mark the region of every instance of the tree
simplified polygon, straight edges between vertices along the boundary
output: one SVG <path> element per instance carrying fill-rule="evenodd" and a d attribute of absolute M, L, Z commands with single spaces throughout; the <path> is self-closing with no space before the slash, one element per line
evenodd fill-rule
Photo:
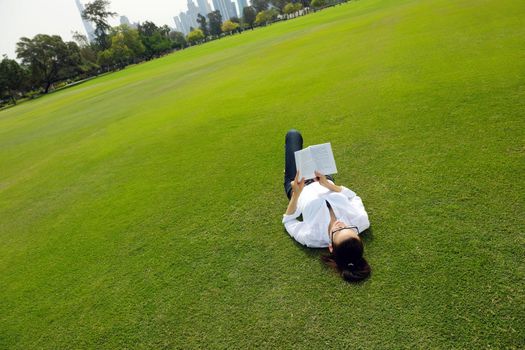
<path fill-rule="evenodd" d="M 127 47 L 124 43 L 122 39 L 122 34 L 115 36 L 112 39 L 111 47 L 99 53 L 99 64 L 104 67 L 114 67 L 123 68 L 132 61 L 133 57 L 133 51 Z"/>
<path fill-rule="evenodd" d="M 143 23 L 138 25 L 138 30 L 140 35 L 143 36 L 152 36 L 154 33 L 159 31 L 159 27 L 154 23 L 150 21 L 146 21 Z"/>
<path fill-rule="evenodd" d="M 109 48 L 100 52 L 98 56 L 98 63 L 103 67 L 108 68 L 112 66 L 116 66 L 122 68 L 131 63 L 137 61 L 140 56 L 144 53 L 145 49 L 139 35 L 138 30 L 132 28 L 127 25 L 122 25 L 111 29 L 109 37 L 111 43 Z"/>
<path fill-rule="evenodd" d="M 285 6 L 287 2 L 287 0 L 270 0 L 270 3 L 282 13 Z"/>
<path fill-rule="evenodd" d="M 167 37 L 163 37 L 161 33 L 162 32 L 156 32 L 152 37 L 153 49 L 157 56 L 170 52 L 171 48 L 171 40 Z"/>
<path fill-rule="evenodd" d="M 260 26 L 260 25 L 264 25 L 267 23 L 268 19 L 268 18 L 265 11 L 260 11 L 262 12 L 257 13 L 255 21 L 256 24 Z"/>
<path fill-rule="evenodd" d="M 109 71 L 114 64 L 114 52 L 110 48 L 105 50 L 99 52 L 98 55 L 97 61 L 100 66 L 104 69 Z"/>
<path fill-rule="evenodd" d="M 89 42 L 86 36 L 78 32 L 72 32 L 73 38 L 79 47 L 80 53 L 81 58 L 80 69 L 84 74 L 91 75 L 95 75 L 97 71 L 100 67 L 97 63 L 97 49 L 95 44 Z"/>
<path fill-rule="evenodd" d="M 169 35 L 172 30 L 169 26 L 165 24 L 161 27 L 159 27 L 159 31 L 163 37 L 168 38 L 169 40 Z"/>
<path fill-rule="evenodd" d="M 276 20 L 279 14 L 279 11 L 275 8 L 270 8 L 269 10 L 265 11 L 269 22 L 270 21 Z"/>
<path fill-rule="evenodd" d="M 250 6 L 248 6 L 243 8 L 243 19 L 244 23 L 248 24 L 252 30 L 256 17 L 257 13 L 254 7 Z"/>
<path fill-rule="evenodd" d="M 73 40 L 75 41 L 80 48 L 85 47 L 90 45 L 89 41 L 86 36 L 86 35 L 79 33 L 81 32 L 75 31 L 73 31 L 71 32 Z"/>
<path fill-rule="evenodd" d="M 304 6 L 300 3 L 287 3 L 284 8 L 283 11 L 285 14 L 291 14 L 301 10 L 303 7 Z"/>
<path fill-rule="evenodd" d="M 209 34 L 208 26 L 207 24 L 206 17 L 199 13 L 196 20 L 199 25 L 199 29 L 203 32 L 205 39 Z"/>
<path fill-rule="evenodd" d="M 252 0 L 252 6 L 256 11 L 256 13 L 259 13 L 268 9 L 269 5 L 269 0 Z"/>
<path fill-rule="evenodd" d="M 46 93 L 48 92 L 51 85 L 55 82 L 71 77 L 79 72 L 79 66 L 81 62 L 80 50 L 77 44 L 73 42 L 69 42 L 65 43 L 60 36 L 55 35 L 51 36 L 43 34 L 38 34 L 32 40 L 23 36 L 17 44 L 16 52 L 18 58 L 22 60 L 22 65 L 28 67 L 35 82 L 42 84 Z"/>
<path fill-rule="evenodd" d="M 151 59 L 156 56 L 158 56 L 165 52 L 171 50 L 172 43 L 168 36 L 164 35 L 165 29 L 157 27 L 153 22 L 147 21 L 142 24 L 138 26 L 138 31 L 142 42 L 145 48 L 144 55 L 147 59 Z"/>
<path fill-rule="evenodd" d="M 140 38 L 138 30 L 131 27 L 125 24 L 112 28 L 111 37 L 112 35 L 112 44 L 114 42 L 118 43 L 120 42 L 131 50 L 134 58 L 138 58 L 145 52 L 145 48 Z"/>
<path fill-rule="evenodd" d="M 229 20 L 234 23 L 238 24 L 238 27 L 236 29 L 240 34 L 241 30 L 242 32 L 243 26 L 241 22 L 241 19 L 238 17 L 234 16 L 229 19 Z"/>
<path fill-rule="evenodd" d="M 310 4 L 310 6 L 315 7 L 313 8 L 318 8 L 322 7 L 326 5 L 326 1 L 324 0 L 312 0 Z"/>
<path fill-rule="evenodd" d="M 26 72 L 15 60 L 9 59 L 4 55 L 3 59 L 0 63 L 0 98 L 4 96 L 9 97 L 16 106 L 16 98 L 19 93 L 23 92 L 25 86 L 28 79 L 28 76 Z"/>
<path fill-rule="evenodd" d="M 172 44 L 172 48 L 177 49 L 183 49 L 187 44 L 186 39 L 183 33 L 178 31 L 171 31 L 169 34 L 170 39 Z"/>
<path fill-rule="evenodd" d="M 302 8 L 309 7 L 310 5 L 310 0 L 300 0 L 299 2 L 302 6 Z"/>
<path fill-rule="evenodd" d="M 219 10 L 215 10 L 207 14 L 209 21 L 210 34 L 214 36 L 219 36 L 222 32 L 221 28 L 222 20 L 222 16 Z"/>
<path fill-rule="evenodd" d="M 93 2 L 85 5 L 85 9 L 82 13 L 82 18 L 86 20 L 90 21 L 94 23 L 96 28 L 95 33 L 96 39 L 100 49 L 106 49 L 109 44 L 107 38 L 107 33 L 111 27 L 107 21 L 109 17 L 114 17 L 118 13 L 107 10 L 110 4 L 109 0 L 94 0 Z"/>
<path fill-rule="evenodd" d="M 187 41 L 191 43 L 191 44 L 195 44 L 200 42 L 204 39 L 204 35 L 201 29 L 196 29 L 192 31 L 187 35 Z"/>
<path fill-rule="evenodd" d="M 231 35 L 233 31 L 238 29 L 240 25 L 230 20 L 226 20 L 222 25 L 221 27 L 222 31 L 230 34 Z"/>

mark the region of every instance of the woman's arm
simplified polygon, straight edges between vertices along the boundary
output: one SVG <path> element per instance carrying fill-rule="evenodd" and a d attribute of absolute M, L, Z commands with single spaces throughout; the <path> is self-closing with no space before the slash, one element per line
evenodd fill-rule
<path fill-rule="evenodd" d="M 298 211 L 298 200 L 302 191 L 305 186 L 305 182 L 304 178 L 299 179 L 299 175 L 297 175 L 292 183 L 292 195 L 285 214 L 282 221 L 288 234 L 301 244 L 314 248 L 322 248 L 328 246 L 328 240 L 323 240 L 321 235 L 319 235 L 317 227 L 312 227 L 306 223 L 297 219 L 300 213 Z M 325 234 L 326 238 L 329 237 Z"/>
<path fill-rule="evenodd" d="M 300 195 L 305 186 L 305 182 L 304 178 L 299 179 L 299 173 L 298 171 L 295 178 L 292 182 L 292 195 L 287 209 L 285 215 L 290 215 L 294 213 L 297 209 L 297 203 Z"/>
<path fill-rule="evenodd" d="M 289 204 L 285 213 L 285 215 L 290 215 L 294 213 L 297 209 L 297 204 L 299 196 L 296 192 L 292 190 L 292 195 Z"/>
<path fill-rule="evenodd" d="M 317 171 L 315 171 L 316 179 L 322 186 L 334 192 L 341 192 L 342 190 L 342 186 L 338 186 L 328 180 L 325 175 L 324 175 Z"/>

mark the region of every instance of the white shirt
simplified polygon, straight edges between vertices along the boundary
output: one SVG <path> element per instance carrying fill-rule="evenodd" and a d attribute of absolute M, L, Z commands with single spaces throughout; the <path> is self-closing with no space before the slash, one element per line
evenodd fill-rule
<path fill-rule="evenodd" d="M 335 192 L 331 191 L 319 184 L 319 182 L 314 182 L 304 187 L 299 197 L 296 211 L 290 215 L 284 214 L 282 221 L 288 233 L 298 242 L 308 247 L 317 248 L 329 247 L 330 241 L 328 234 L 328 228 L 330 221 L 330 212 L 325 202 L 328 201 L 335 215 L 336 219 L 342 221 L 350 226 L 357 226 L 359 234 L 371 226 L 361 198 L 351 190 L 343 186 L 341 192 Z M 296 220 L 302 213 L 303 221 Z"/>

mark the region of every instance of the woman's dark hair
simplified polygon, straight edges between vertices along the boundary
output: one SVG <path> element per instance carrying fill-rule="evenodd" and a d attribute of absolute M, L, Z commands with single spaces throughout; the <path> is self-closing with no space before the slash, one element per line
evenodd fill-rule
<path fill-rule="evenodd" d="M 359 238 L 352 237 L 352 238 L 347 239 L 337 245 L 333 245 L 333 252 L 328 255 L 323 255 L 321 258 L 326 264 L 338 270 L 341 274 L 342 278 L 349 282 L 357 282 L 366 279 L 371 274 L 371 268 L 363 256 L 363 244 Z"/>

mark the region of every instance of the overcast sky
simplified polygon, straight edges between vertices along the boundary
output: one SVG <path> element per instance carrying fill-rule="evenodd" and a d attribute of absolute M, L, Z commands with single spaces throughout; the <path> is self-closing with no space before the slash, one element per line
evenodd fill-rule
<path fill-rule="evenodd" d="M 0 56 L 6 54 L 11 58 L 15 58 L 15 47 L 20 37 L 32 37 L 37 34 L 58 34 L 66 41 L 72 40 L 71 31 L 78 31 L 86 35 L 74 0 L 0 0 Z M 135 22 L 149 20 L 160 26 L 166 24 L 174 28 L 173 16 L 179 15 L 179 11 L 187 11 L 187 0 L 110 0 L 110 9 L 119 14 L 109 22 L 113 25 L 119 25 L 119 15 L 126 15 L 131 22 Z M 79 0 L 84 4 L 93 0 Z"/>

